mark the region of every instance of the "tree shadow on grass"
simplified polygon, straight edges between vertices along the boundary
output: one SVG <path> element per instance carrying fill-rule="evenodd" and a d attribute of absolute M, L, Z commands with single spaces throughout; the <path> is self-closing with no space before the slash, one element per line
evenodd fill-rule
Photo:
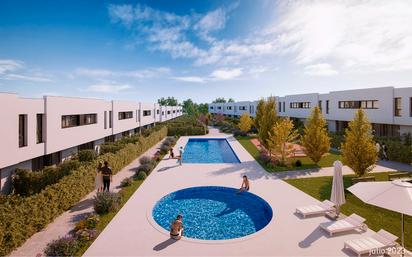
<path fill-rule="evenodd" d="M 177 240 L 170 238 L 160 243 L 153 247 L 154 252 L 155 251 L 159 251 L 164 250 L 164 249 L 178 241 L 179 240 Z"/>

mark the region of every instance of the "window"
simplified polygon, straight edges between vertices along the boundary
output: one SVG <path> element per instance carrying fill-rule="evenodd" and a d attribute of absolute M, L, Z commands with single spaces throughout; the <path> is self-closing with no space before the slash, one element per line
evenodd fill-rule
<path fill-rule="evenodd" d="M 410 117 L 412 117 L 412 97 L 409 98 L 410 112 Z"/>
<path fill-rule="evenodd" d="M 160 111 L 158 108 L 156 111 L 157 116 L 158 114 L 159 116 Z"/>
<path fill-rule="evenodd" d="M 220 110 L 223 108 L 220 106 L 218 106 L 217 109 Z"/>
<path fill-rule="evenodd" d="M 239 106 L 239 110 L 246 110 L 246 106 Z"/>
<path fill-rule="evenodd" d="M 338 107 L 341 109 L 361 109 L 359 108 L 366 109 L 378 109 L 378 101 L 376 100 L 361 100 L 359 101 L 339 101 L 338 103 Z"/>
<path fill-rule="evenodd" d="M 63 115 L 62 118 L 62 128 L 68 128 L 73 127 L 86 125 L 95 124 L 97 123 L 97 114 L 84 114 L 80 115 Z"/>
<path fill-rule="evenodd" d="M 104 111 L 104 129 L 107 129 L 107 111 Z"/>
<path fill-rule="evenodd" d="M 133 118 L 133 111 L 129 111 L 125 112 L 119 112 L 118 115 L 118 119 L 120 120 L 129 119 Z"/>
<path fill-rule="evenodd" d="M 174 111 L 173 109 L 173 113 L 176 113 L 175 109 Z"/>
<path fill-rule="evenodd" d="M 166 114 L 164 113 L 166 112 L 162 111 L 162 115 Z"/>
<path fill-rule="evenodd" d="M 318 106 L 321 112 L 322 112 L 322 102 L 320 99 L 318 102 Z"/>
<path fill-rule="evenodd" d="M 151 111 L 149 110 L 143 110 L 143 117 L 148 116 L 152 115 L 151 114 Z"/>
<path fill-rule="evenodd" d="M 168 115 L 172 113 L 171 112 L 169 109 L 167 112 Z"/>
<path fill-rule="evenodd" d="M 283 112 L 285 112 L 285 106 L 286 106 L 284 101 L 283 104 Z"/>
<path fill-rule="evenodd" d="M 19 117 L 19 147 L 23 147 L 27 146 L 27 115 L 25 114 L 20 114 Z"/>
<path fill-rule="evenodd" d="M 399 117 L 401 116 L 401 111 L 402 109 L 401 104 L 402 106 L 401 98 L 399 97 L 395 98 L 394 99 L 394 116 Z"/>
<path fill-rule="evenodd" d="M 232 106 L 227 106 L 226 109 L 228 110 L 232 110 Z"/>
<path fill-rule="evenodd" d="M 215 108 L 212 106 L 210 106 L 210 109 L 213 110 Z"/>
<path fill-rule="evenodd" d="M 311 103 L 309 102 L 291 102 L 290 104 L 290 108 L 293 109 L 310 109 Z"/>
<path fill-rule="evenodd" d="M 112 128 L 112 111 L 109 111 L 109 128 Z"/>
<path fill-rule="evenodd" d="M 280 101 L 278 104 L 279 108 L 278 106 L 279 112 L 282 112 L 282 104 Z"/>
<path fill-rule="evenodd" d="M 329 100 L 326 100 L 326 114 L 329 114 Z"/>
<path fill-rule="evenodd" d="M 44 142 L 43 133 L 43 120 L 44 114 L 37 114 L 36 117 L 36 123 L 37 127 L 36 132 L 36 142 L 37 144 L 42 143 Z"/>

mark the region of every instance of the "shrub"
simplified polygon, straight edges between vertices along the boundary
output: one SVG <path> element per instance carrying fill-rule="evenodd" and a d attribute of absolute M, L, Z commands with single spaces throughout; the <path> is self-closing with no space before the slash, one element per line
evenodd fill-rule
<path fill-rule="evenodd" d="M 8 255 L 13 250 L 21 245 L 31 236 L 35 233 L 41 230 L 62 213 L 81 200 L 86 195 L 94 190 L 95 162 L 84 164 L 56 183 L 48 186 L 38 193 L 29 197 L 23 197 L 16 195 L 2 199 L 0 206 L 0 240 L 1 244 L 0 251 L 0 256 Z M 108 160 L 112 169 L 114 174 L 127 165 L 132 161 L 166 136 L 168 128 L 163 126 L 153 132 L 150 136 L 145 138 L 139 137 L 135 144 L 127 144 L 120 150 L 116 154 L 110 153 L 98 157 L 97 161 Z"/>
<path fill-rule="evenodd" d="M 108 213 L 112 211 L 116 211 L 120 206 L 120 200 L 121 202 L 120 196 L 119 194 L 110 192 L 100 192 L 99 194 L 98 192 L 94 198 L 94 209 L 96 213 L 100 214 L 104 214 Z"/>
<path fill-rule="evenodd" d="M 70 236 L 66 236 L 53 241 L 47 245 L 43 253 L 47 256 L 74 256 L 79 248 L 80 247 L 79 243 L 74 237 Z"/>
<path fill-rule="evenodd" d="M 139 163 L 142 165 L 147 164 L 153 164 L 153 160 L 149 157 L 148 156 L 144 156 L 139 159 Z"/>
<path fill-rule="evenodd" d="M 75 232 L 75 236 L 77 240 L 81 243 L 84 243 L 91 240 L 95 239 L 97 237 L 97 233 L 98 234 L 96 229 L 82 229 L 84 230 L 79 230 Z"/>
<path fill-rule="evenodd" d="M 143 171 L 144 172 L 147 174 L 149 174 L 151 171 L 153 167 L 153 165 L 149 163 L 148 164 L 144 164 L 140 165 L 137 169 L 137 172 Z"/>
<path fill-rule="evenodd" d="M 62 163 L 56 167 L 52 166 L 45 167 L 42 171 L 34 171 L 23 169 L 16 169 L 14 178 L 13 179 L 13 185 L 15 193 L 24 196 L 29 196 L 38 193 L 42 190 L 47 186 L 57 183 L 60 179 L 72 173 L 71 172 L 80 168 L 81 164 L 78 160 L 69 160 Z"/>
<path fill-rule="evenodd" d="M 81 162 L 90 162 L 96 159 L 97 156 L 95 151 L 93 150 L 82 150 L 77 153 L 78 159 Z"/>
<path fill-rule="evenodd" d="M 130 178 L 126 178 L 122 180 L 120 186 L 123 187 L 127 187 L 132 185 L 133 180 Z"/>
<path fill-rule="evenodd" d="M 102 155 L 108 153 L 115 153 L 124 147 L 120 144 L 110 143 L 106 144 L 102 144 L 100 147 L 100 154 Z"/>
<path fill-rule="evenodd" d="M 265 151 L 261 151 L 260 154 L 259 158 L 263 163 L 267 164 L 271 162 L 271 158 L 267 152 Z"/>
<path fill-rule="evenodd" d="M 137 173 L 136 178 L 138 180 L 145 180 L 147 178 L 147 174 L 143 171 L 141 171 Z"/>
<path fill-rule="evenodd" d="M 244 137 L 247 136 L 247 132 L 246 132 L 239 130 L 235 130 L 234 129 L 233 134 L 235 137 L 240 136 Z"/>
<path fill-rule="evenodd" d="M 161 154 L 165 154 L 169 151 L 170 147 L 166 145 L 161 145 L 160 150 Z"/>
<path fill-rule="evenodd" d="M 301 160 L 296 160 L 295 165 L 297 167 L 301 167 L 302 165 L 302 164 Z"/>

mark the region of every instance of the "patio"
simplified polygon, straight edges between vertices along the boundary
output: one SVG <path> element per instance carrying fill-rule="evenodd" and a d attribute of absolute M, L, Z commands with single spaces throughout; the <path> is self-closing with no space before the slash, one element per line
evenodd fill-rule
<path fill-rule="evenodd" d="M 170 160 L 166 158 L 161 162 L 86 252 L 84 256 L 203 256 L 207 255 L 222 256 L 236 255 L 241 256 L 334 256 L 349 256 L 354 253 L 342 249 L 344 241 L 372 234 L 370 230 L 362 234 L 355 232 L 335 236 L 331 238 L 317 228 L 319 224 L 328 220 L 324 216 L 303 219 L 294 214 L 295 207 L 310 204 L 317 203 L 317 200 L 265 171 L 261 167 L 245 149 L 232 137 L 214 131 L 206 137 L 226 137 L 242 163 L 238 164 L 186 164 L 178 166 L 176 160 Z M 168 232 L 160 228 L 153 220 L 151 216 L 151 211 L 157 200 L 168 193 L 187 187 L 207 185 L 217 185 L 233 187 L 240 187 L 242 175 L 247 175 L 251 183 L 251 192 L 265 199 L 272 207 L 274 215 L 272 221 L 261 231 L 243 238 L 215 242 L 194 240 L 184 238 L 178 242 L 169 239 Z M 187 143 L 188 137 L 181 137 L 176 147 L 183 146 Z"/>

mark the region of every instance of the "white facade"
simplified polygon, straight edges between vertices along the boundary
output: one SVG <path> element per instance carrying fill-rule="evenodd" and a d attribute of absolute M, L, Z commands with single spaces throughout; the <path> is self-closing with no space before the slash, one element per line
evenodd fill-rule
<path fill-rule="evenodd" d="M 320 106 L 323 114 L 328 122 L 328 127 L 330 131 L 341 131 L 347 126 L 347 122 L 353 119 L 355 111 L 360 107 L 364 109 L 377 135 L 387 136 L 399 135 L 406 133 L 412 133 L 412 87 L 404 88 L 383 87 L 379 88 L 362 89 L 341 91 L 333 91 L 326 94 L 311 93 L 311 94 L 288 95 L 281 97 L 275 97 L 276 101 L 276 109 L 279 116 L 295 118 L 305 120 L 309 115 L 313 107 Z M 213 103 L 209 104 L 209 112 L 215 114 L 220 113 L 229 116 L 234 116 L 238 117 L 245 111 L 239 111 L 239 106 L 249 106 L 248 113 L 253 117 L 255 116 L 257 101 L 244 101 L 233 103 Z"/>
<path fill-rule="evenodd" d="M 182 115 L 182 106 L 173 107 L 163 106 L 152 103 L 145 103 L 129 101 L 108 101 L 97 99 L 75 98 L 68 97 L 48 96 L 39 99 L 23 98 L 11 93 L 0 93 L 0 133 L 4 135 L 0 148 L 0 174 L 1 180 L 0 191 L 5 192 L 9 190 L 10 175 L 17 168 L 34 169 L 34 166 L 41 166 L 50 162 L 55 163 L 67 159 L 81 147 L 98 150 L 100 144 L 104 143 L 106 138 L 112 136 L 116 139 L 122 138 L 122 134 L 131 134 L 143 127 L 151 126 L 158 122 L 165 121 Z M 71 125 L 65 117 L 72 117 L 79 124 Z M 162 115 L 162 111 L 170 109 L 176 111 L 168 115 Z M 47 155 L 47 161 L 43 160 Z"/>

